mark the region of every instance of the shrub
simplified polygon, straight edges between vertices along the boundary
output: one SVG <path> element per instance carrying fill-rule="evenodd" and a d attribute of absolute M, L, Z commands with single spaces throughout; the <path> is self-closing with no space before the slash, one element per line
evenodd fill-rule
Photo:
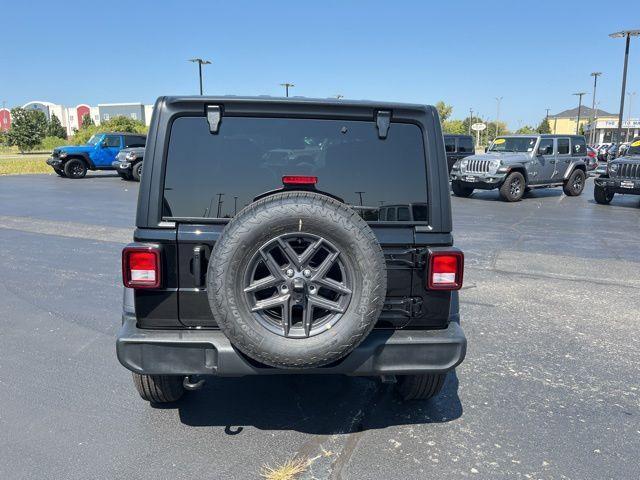
<path fill-rule="evenodd" d="M 102 123 L 99 126 L 91 125 L 85 128 L 84 126 L 80 130 L 76 131 L 71 140 L 72 144 L 80 145 L 86 143 L 93 134 L 104 132 L 119 132 L 138 133 L 147 134 L 148 128 L 143 122 L 123 116 L 118 116 Z"/>
<path fill-rule="evenodd" d="M 39 146 L 38 145 L 38 150 L 46 151 L 50 151 L 57 147 L 68 144 L 68 140 L 64 138 L 57 137 L 53 136 L 48 136 L 43 138 Z"/>

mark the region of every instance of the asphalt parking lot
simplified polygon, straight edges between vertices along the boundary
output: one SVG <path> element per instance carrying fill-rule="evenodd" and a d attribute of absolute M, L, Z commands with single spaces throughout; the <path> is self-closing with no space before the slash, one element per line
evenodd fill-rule
<path fill-rule="evenodd" d="M 336 377 L 275 377 L 214 379 L 172 407 L 152 408 L 137 397 L 129 374 L 115 358 L 115 336 L 121 320 L 120 249 L 131 236 L 138 185 L 111 175 L 94 175 L 75 181 L 44 175 L 0 177 L 0 297 L 3 327 L 0 336 L 0 478 L 101 479 L 166 478 L 257 479 L 263 464 L 278 465 L 297 456 L 313 460 L 303 479 L 542 478 L 636 478 L 640 438 L 640 197 L 617 195 L 609 207 L 594 204 L 591 179 L 581 197 L 565 197 L 560 188 L 532 192 L 518 204 L 500 202 L 496 192 L 479 192 L 469 199 L 453 198 L 455 243 L 466 253 L 465 287 L 461 293 L 461 317 L 469 342 L 466 361 L 448 377 L 444 392 L 432 402 L 401 404 L 388 387 L 367 379 Z"/>

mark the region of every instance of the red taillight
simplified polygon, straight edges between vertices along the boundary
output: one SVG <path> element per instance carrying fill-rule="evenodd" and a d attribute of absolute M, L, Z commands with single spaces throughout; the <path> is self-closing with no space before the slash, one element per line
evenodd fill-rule
<path fill-rule="evenodd" d="M 458 290 L 462 287 L 464 264 L 464 256 L 462 251 L 434 251 L 429 254 L 427 276 L 427 288 L 431 290 Z"/>
<path fill-rule="evenodd" d="M 282 183 L 285 185 L 313 185 L 317 184 L 318 178 L 315 176 L 303 176 L 291 175 L 287 175 L 282 177 Z"/>
<path fill-rule="evenodd" d="M 124 286 L 128 288 L 159 288 L 161 279 L 160 260 L 160 250 L 156 247 L 124 247 L 122 255 L 122 270 Z"/>
<path fill-rule="evenodd" d="M 596 156 L 595 152 L 591 151 L 588 151 L 587 154 L 589 157 L 594 158 Z"/>

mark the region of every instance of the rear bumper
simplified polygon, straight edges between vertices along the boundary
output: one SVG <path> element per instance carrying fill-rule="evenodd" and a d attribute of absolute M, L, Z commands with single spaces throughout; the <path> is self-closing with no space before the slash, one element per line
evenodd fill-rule
<path fill-rule="evenodd" d="M 49 157 L 46 161 L 47 165 L 57 168 L 62 165 L 63 161 L 61 159 L 53 157 Z"/>
<path fill-rule="evenodd" d="M 136 328 L 135 316 L 125 316 L 117 340 L 117 356 L 122 365 L 131 371 L 143 374 L 236 376 L 282 374 L 342 374 L 360 376 L 372 376 L 402 374 L 441 373 L 451 370 L 463 361 L 466 353 L 466 339 L 460 324 L 452 321 L 445 330 L 375 330 L 351 353 L 341 360 L 328 366 L 316 369 L 296 370 L 280 369 L 261 365 L 247 358 L 234 347 L 220 330 L 149 330 Z"/>

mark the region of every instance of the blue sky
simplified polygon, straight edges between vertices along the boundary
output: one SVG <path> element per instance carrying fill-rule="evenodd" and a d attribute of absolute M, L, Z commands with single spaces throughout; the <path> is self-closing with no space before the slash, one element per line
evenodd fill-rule
<path fill-rule="evenodd" d="M 454 118 L 463 118 L 471 107 L 486 118 L 496 117 L 496 96 L 502 96 L 501 116 L 511 128 L 539 122 L 549 107 L 552 113 L 577 106 L 573 92 L 592 90 L 591 70 L 603 71 L 597 94 L 602 110 L 618 111 L 624 42 L 607 37 L 609 33 L 626 28 L 640 28 L 640 16 L 633 14 L 632 2 L 550 1 L 527 2 L 467 1 L 430 2 L 394 1 L 185 1 L 35 2 L 3 0 L 0 12 L 3 46 L 0 50 L 0 98 L 12 107 L 36 99 L 69 105 L 134 101 L 153 102 L 158 95 L 198 93 L 196 66 L 185 60 L 197 55 L 214 61 L 205 68 L 205 94 L 282 95 L 279 83 L 289 81 L 297 84 L 291 94 L 323 98 L 339 93 L 348 98 L 434 103 L 440 99 L 454 106 Z M 640 117 L 640 38 L 632 42 L 627 91 L 637 91 L 633 114 Z M 590 94 L 584 100 L 591 104 Z"/>

